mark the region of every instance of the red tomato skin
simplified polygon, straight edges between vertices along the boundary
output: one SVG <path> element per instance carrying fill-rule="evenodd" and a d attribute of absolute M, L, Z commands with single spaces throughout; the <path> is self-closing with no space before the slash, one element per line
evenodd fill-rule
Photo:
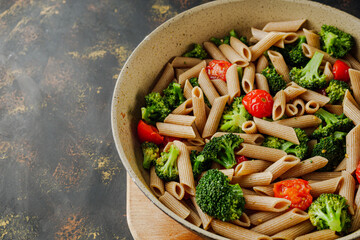
<path fill-rule="evenodd" d="M 235 158 L 237 162 L 237 165 L 236 163 L 235 167 L 242 162 L 247 161 L 249 160 L 244 156 L 242 155 L 236 155 Z"/>
<path fill-rule="evenodd" d="M 270 117 L 272 113 L 272 109 L 273 105 L 274 102 L 272 97 L 269 93 L 264 90 L 256 89 L 246 94 L 242 101 L 242 102 L 246 109 L 252 116 L 260 118 L 266 117 Z"/>
<path fill-rule="evenodd" d="M 311 205 L 313 198 L 310 193 L 311 188 L 307 181 L 306 181 L 302 179 L 296 179 L 292 180 L 287 180 L 275 183 L 273 189 L 274 193 L 274 197 L 283 198 L 287 199 L 291 201 L 291 208 L 298 208 L 302 210 L 305 210 Z"/>
<path fill-rule="evenodd" d="M 326 89 L 327 88 L 323 88 L 318 90 L 317 91 L 317 92 L 325 96 L 327 96 Z"/>
<path fill-rule="evenodd" d="M 360 182 L 360 160 L 359 162 L 355 173 L 357 181 L 358 181 L 359 184 Z"/>
<path fill-rule="evenodd" d="M 144 121 L 140 120 L 138 124 L 137 129 L 138 136 L 141 142 L 146 142 L 144 141 L 152 142 L 159 145 L 160 144 L 162 144 L 164 140 L 164 137 L 159 134 L 157 129 L 154 126 L 146 124 Z"/>
<path fill-rule="evenodd" d="M 226 74 L 227 70 L 232 64 L 226 61 L 222 60 L 212 60 L 208 65 L 206 68 L 206 71 L 210 79 L 220 79 L 226 82 Z"/>
<path fill-rule="evenodd" d="M 348 71 L 350 67 L 344 62 L 340 60 L 336 60 L 336 61 L 333 66 L 333 71 L 334 79 L 337 80 L 342 81 L 349 82 L 350 79 Z"/>

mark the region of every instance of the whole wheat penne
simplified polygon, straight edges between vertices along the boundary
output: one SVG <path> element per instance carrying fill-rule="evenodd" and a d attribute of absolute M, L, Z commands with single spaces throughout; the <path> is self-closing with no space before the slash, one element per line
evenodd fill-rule
<path fill-rule="evenodd" d="M 210 224 L 213 219 L 213 218 L 202 211 L 196 202 L 195 197 L 190 197 L 191 201 L 196 209 L 199 216 L 202 222 L 202 225 L 205 230 L 208 230 L 210 226 Z"/>
<path fill-rule="evenodd" d="M 284 116 L 286 108 L 286 96 L 284 90 L 279 90 L 274 97 L 274 101 L 272 111 L 272 119 L 275 121 L 280 119 Z"/>
<path fill-rule="evenodd" d="M 182 103 L 182 104 L 172 111 L 172 114 L 186 115 L 192 112 L 193 111 L 193 107 L 192 98 L 190 98 L 188 99 Z"/>
<path fill-rule="evenodd" d="M 313 172 L 306 174 L 302 176 L 303 179 L 308 180 L 322 181 L 327 180 L 334 178 L 341 177 L 341 172 Z"/>
<path fill-rule="evenodd" d="M 245 67 L 243 76 L 242 81 L 242 87 L 245 92 L 245 93 L 249 93 L 250 91 L 254 90 L 255 72 L 255 65 L 252 63 L 248 63 L 250 64 L 246 67 Z M 229 91 L 229 88 L 228 89 Z"/>
<path fill-rule="evenodd" d="M 354 210 L 354 205 L 355 187 L 355 181 L 353 177 L 350 173 L 346 171 L 342 171 L 343 183 L 340 187 L 339 192 L 339 194 L 347 199 L 347 203 L 349 206 L 349 208 L 348 209 L 350 214 L 354 215 L 355 211 Z"/>
<path fill-rule="evenodd" d="M 271 122 L 258 118 L 254 117 L 254 121 L 257 127 L 259 132 L 265 134 L 277 137 L 291 142 L 299 145 L 299 141 L 296 134 L 294 129 L 290 127 L 284 125 Z"/>
<path fill-rule="evenodd" d="M 244 188 L 242 188 L 243 194 L 246 195 L 259 195 L 257 193 L 251 190 Z"/>
<path fill-rule="evenodd" d="M 172 211 L 177 215 L 182 218 L 185 219 L 190 215 L 190 210 L 186 207 L 178 200 L 169 193 L 166 190 L 165 193 L 161 196 L 159 197 L 159 201 L 161 202 Z"/>
<path fill-rule="evenodd" d="M 246 209 L 257 210 L 275 212 L 282 212 L 286 210 L 290 207 L 291 203 L 291 201 L 283 198 L 278 198 L 266 196 L 246 195 L 244 195 L 245 201 L 246 202 L 245 207 Z"/>
<path fill-rule="evenodd" d="M 354 97 L 357 103 L 360 104 L 360 71 L 358 70 L 353 69 L 349 69 L 348 73 L 349 73 L 351 85 L 352 85 L 352 89 L 353 91 Z"/>
<path fill-rule="evenodd" d="M 322 53 L 324 55 L 323 57 L 323 61 L 327 61 L 331 63 L 333 65 L 336 61 L 337 59 L 333 57 L 327 53 L 317 48 L 311 46 L 305 43 L 302 44 L 302 49 L 305 56 L 309 58 L 313 58 L 312 57 L 315 53 L 316 52 Z"/>
<path fill-rule="evenodd" d="M 289 21 L 271 22 L 267 23 L 262 30 L 267 32 L 274 31 L 291 32 L 295 32 L 299 30 L 302 25 L 306 22 L 306 19 L 300 19 L 298 20 Z"/>
<path fill-rule="evenodd" d="M 337 115 L 341 115 L 343 112 L 343 106 L 341 105 L 335 105 L 327 104 L 324 106 L 326 110 Z"/>
<path fill-rule="evenodd" d="M 176 80 L 177 78 L 178 80 L 180 75 L 190 69 L 186 68 L 177 68 L 176 67 L 175 72 L 176 79 L 173 80 L 173 82 L 177 82 L 177 80 Z"/>
<path fill-rule="evenodd" d="M 226 96 L 222 96 L 215 99 L 208 117 L 201 137 L 206 138 L 212 136 L 217 130 L 219 122 L 220 122 L 221 118 L 223 112 L 229 96 L 227 94 Z"/>
<path fill-rule="evenodd" d="M 275 44 L 274 42 L 274 46 L 281 48 L 285 48 L 285 44 L 290 44 L 295 42 L 298 38 L 298 34 L 294 32 L 285 33 L 283 32 L 283 37 L 278 41 Z M 268 33 L 268 32 L 254 28 L 251 28 L 252 35 L 253 35 L 252 37 L 257 40 L 260 40 L 265 37 Z"/>
<path fill-rule="evenodd" d="M 183 90 L 184 97 L 187 99 L 192 98 L 192 90 L 193 88 L 191 84 L 188 79 L 185 82 Z"/>
<path fill-rule="evenodd" d="M 250 60 L 254 61 L 259 57 L 267 50 L 283 37 L 285 35 L 282 33 L 275 32 L 271 32 L 267 34 L 267 35 L 254 45 L 253 45 L 251 49 L 252 55 L 252 59 Z"/>
<path fill-rule="evenodd" d="M 251 230 L 264 234 L 269 235 L 274 235 L 274 234 L 289 228 L 301 222 L 305 221 L 309 219 L 309 215 L 305 212 L 299 209 L 295 208 L 279 216 L 259 225 L 252 228 Z"/>
<path fill-rule="evenodd" d="M 290 82 L 289 71 L 288 67 L 281 53 L 272 50 L 268 50 L 268 55 L 277 73 L 282 76 L 284 80 L 288 83 Z"/>
<path fill-rule="evenodd" d="M 285 44 L 290 44 L 296 42 L 299 37 L 299 35 L 297 33 L 293 32 L 288 32 L 286 33 L 285 33 L 283 37 L 284 43 Z"/>
<path fill-rule="evenodd" d="M 269 64 L 268 60 L 267 59 L 264 55 L 262 55 L 258 58 L 256 66 L 256 73 L 262 73 L 263 69 L 265 69 Z"/>
<path fill-rule="evenodd" d="M 352 221 L 350 231 L 351 232 L 358 230 L 360 227 L 360 193 L 359 189 L 358 189 L 356 194 L 354 202 L 355 206 L 355 213 L 352 219 Z"/>
<path fill-rule="evenodd" d="M 285 113 L 288 117 L 292 117 L 297 115 L 296 114 L 298 113 L 298 110 L 295 105 L 291 104 L 286 104 L 285 109 Z"/>
<path fill-rule="evenodd" d="M 308 101 L 312 100 L 316 102 L 318 102 L 321 107 L 328 103 L 330 100 L 330 98 L 319 93 L 309 90 L 306 91 L 306 92 L 300 95 L 300 96 L 303 100 Z"/>
<path fill-rule="evenodd" d="M 262 172 L 258 173 L 253 173 L 248 175 L 242 176 L 233 176 L 232 180 L 231 181 L 232 184 L 238 184 L 242 187 L 246 187 L 263 186 L 269 185 L 271 183 L 272 175 L 270 172 Z"/>
<path fill-rule="evenodd" d="M 176 124 L 178 125 L 191 126 L 194 122 L 196 117 L 194 116 L 186 115 L 170 114 L 164 119 L 164 123 Z"/>
<path fill-rule="evenodd" d="M 318 49 L 320 49 L 320 36 L 312 31 L 311 31 L 307 29 L 303 28 L 304 33 L 306 38 L 306 43 L 307 41 L 308 45 Z"/>
<path fill-rule="evenodd" d="M 269 220 L 279 216 L 283 214 L 282 212 L 272 212 L 258 211 L 260 212 L 256 212 L 250 215 L 249 216 L 250 222 L 251 224 L 256 226 L 265 222 Z"/>
<path fill-rule="evenodd" d="M 329 161 L 325 158 L 320 156 L 316 156 L 302 161 L 292 168 L 285 173 L 279 178 L 284 179 L 292 177 L 295 178 L 306 174 L 312 172 L 325 166 L 328 162 Z"/>
<path fill-rule="evenodd" d="M 356 60 L 352 55 L 348 53 L 348 54 L 345 55 L 344 59 L 348 61 L 353 69 L 360 70 L 360 65 L 359 61 Z"/>
<path fill-rule="evenodd" d="M 346 170 L 346 163 L 348 159 L 349 158 L 345 157 L 334 170 L 336 172 L 340 172 L 344 170 Z"/>
<path fill-rule="evenodd" d="M 193 107 L 193 112 L 195 119 L 195 124 L 197 129 L 200 133 L 202 132 L 206 122 L 206 112 L 205 107 L 204 96 L 202 91 L 199 87 L 195 87 L 192 91 Z"/>
<path fill-rule="evenodd" d="M 311 139 L 310 142 L 309 140 L 307 144 L 308 148 L 308 152 L 312 152 L 314 148 L 317 143 L 317 140 L 315 139 Z"/>
<path fill-rule="evenodd" d="M 237 155 L 241 155 L 252 158 L 274 162 L 278 160 L 282 157 L 286 155 L 287 155 L 284 151 L 277 149 L 254 145 L 252 144 L 242 143 L 239 148 L 241 149 L 234 153 Z"/>
<path fill-rule="evenodd" d="M 360 125 L 358 124 L 347 134 L 346 139 L 346 148 L 347 158 L 348 158 L 346 162 L 346 171 L 350 173 L 351 174 L 355 171 L 358 165 L 360 158 Z"/>
<path fill-rule="evenodd" d="M 272 181 L 273 181 L 290 169 L 295 166 L 300 162 L 300 159 L 299 158 L 292 155 L 288 155 L 283 157 L 271 165 L 266 169 L 265 168 L 264 172 L 271 172 L 273 176 Z"/>
<path fill-rule="evenodd" d="M 227 59 L 218 48 L 214 43 L 210 42 L 204 42 L 203 44 L 205 49 L 214 60 L 223 60 L 228 61 Z"/>
<path fill-rule="evenodd" d="M 240 86 L 240 84 L 237 70 L 237 66 L 238 65 L 234 64 L 227 69 L 226 74 L 226 81 L 228 92 L 227 90 L 229 97 L 229 103 L 233 103 L 232 102 L 235 97 L 239 97 L 241 93 Z"/>
<path fill-rule="evenodd" d="M 257 133 L 257 129 L 256 124 L 252 121 L 247 121 L 243 123 L 241 127 L 243 131 L 247 134 L 255 134 Z"/>
<path fill-rule="evenodd" d="M 256 240 L 270 240 L 271 238 L 265 235 L 260 234 L 233 224 L 231 223 L 225 222 L 215 219 L 211 222 L 211 226 L 215 233 L 219 234 L 225 237 L 232 239 Z"/>
<path fill-rule="evenodd" d="M 182 204 L 189 209 L 190 213 L 188 217 L 187 216 L 186 220 L 198 227 L 200 227 L 202 223 L 201 219 L 200 218 L 195 207 L 183 201 L 182 200 Z"/>
<path fill-rule="evenodd" d="M 317 240 L 333 240 L 339 238 L 339 237 L 337 234 L 336 236 L 336 232 L 329 229 L 325 229 L 327 230 L 321 230 L 317 231 L 304 235 L 300 236 L 294 239 L 297 240 L 312 240 L 316 239 Z"/>
<path fill-rule="evenodd" d="M 172 124 L 168 123 L 157 122 L 156 125 L 160 135 L 166 136 L 182 138 L 195 138 L 196 136 L 194 131 L 192 127 L 190 126 L 185 126 L 176 124 Z"/>
<path fill-rule="evenodd" d="M 186 146 L 189 152 L 192 152 L 190 151 L 194 150 L 198 152 L 201 152 L 203 150 L 203 146 L 192 145 L 188 145 Z"/>
<path fill-rule="evenodd" d="M 204 60 L 198 64 L 194 66 L 185 72 L 180 75 L 178 81 L 181 85 L 181 87 L 183 87 L 185 83 L 186 79 L 189 79 L 193 77 L 198 77 L 201 70 L 202 69 L 206 67 L 206 61 Z"/>
<path fill-rule="evenodd" d="M 297 99 L 295 99 L 292 104 L 298 109 L 298 111 L 297 116 L 301 116 L 304 115 L 305 111 L 305 104 L 303 100 L 299 98 Z"/>
<path fill-rule="evenodd" d="M 218 170 L 225 174 L 231 182 L 233 175 L 234 177 L 234 169 L 232 168 L 228 169 L 224 169 Z"/>
<path fill-rule="evenodd" d="M 244 211 L 238 220 L 236 220 L 230 221 L 234 224 L 242 227 L 250 227 L 251 223 L 250 224 L 250 220 L 248 216 Z"/>
<path fill-rule="evenodd" d="M 349 98 L 345 97 L 343 101 L 343 111 L 345 115 L 353 121 L 355 125 L 359 124 L 360 122 L 360 110 L 356 106 Z"/>
<path fill-rule="evenodd" d="M 189 68 L 193 67 L 201 62 L 202 60 L 198 58 L 184 57 L 176 56 L 171 63 L 172 64 L 174 68 Z"/>
<path fill-rule="evenodd" d="M 257 145 L 261 145 L 264 139 L 264 136 L 260 134 L 252 134 L 236 133 L 232 133 L 239 136 L 244 139 L 244 143 L 247 143 Z M 230 134 L 227 132 L 217 132 L 211 137 L 219 137 L 226 134 Z"/>
<path fill-rule="evenodd" d="M 291 83 L 288 83 L 286 88 L 284 90 L 286 96 L 286 100 L 287 102 L 293 99 L 294 99 L 300 95 L 307 91 L 308 90 L 300 86 L 294 82 L 289 82 Z"/>
<path fill-rule="evenodd" d="M 183 186 L 179 183 L 174 181 L 169 182 L 165 183 L 165 187 L 166 191 L 176 198 L 176 199 L 181 200 L 182 200 L 185 194 L 185 190 Z"/>
<path fill-rule="evenodd" d="M 333 178 L 331 179 L 318 182 L 312 183 L 309 184 L 311 188 L 311 195 L 315 198 L 319 196 L 324 193 L 335 193 L 336 190 L 339 189 L 339 188 L 343 182 L 343 177 L 336 177 L 338 178 Z"/>
<path fill-rule="evenodd" d="M 346 98 L 348 100 L 353 104 L 355 104 L 353 105 L 357 107 L 356 108 L 360 109 L 360 105 L 356 102 L 355 98 L 354 98 L 349 90 L 346 90 L 345 92 L 344 99 Z"/>
<path fill-rule="evenodd" d="M 199 146 L 203 146 L 205 143 L 205 141 L 201 136 L 194 122 L 192 125 L 192 129 L 193 128 L 195 134 L 195 138 L 189 139 L 187 139 L 187 142 L 192 145 Z"/>
<path fill-rule="evenodd" d="M 153 165 L 150 170 L 150 185 L 149 185 L 151 189 L 157 198 L 158 197 L 162 196 L 165 193 L 165 189 L 163 180 L 158 177 L 155 171 L 155 167 Z"/>
<path fill-rule="evenodd" d="M 249 61 L 238 54 L 230 45 L 226 44 L 221 44 L 219 47 L 219 48 L 222 53 L 231 63 L 236 64 L 242 67 L 246 67 L 249 63 Z"/>
<path fill-rule="evenodd" d="M 264 90 L 268 92 L 269 94 L 270 92 L 268 82 L 265 76 L 260 73 L 256 73 L 255 76 L 255 82 L 258 89 Z"/>
<path fill-rule="evenodd" d="M 272 236 L 271 236 L 273 240 L 294 240 L 296 237 L 301 236 L 310 232 L 316 228 L 314 227 L 310 221 L 311 220 L 307 220 L 305 221 L 300 223 L 294 226 L 284 230 Z"/>
<path fill-rule="evenodd" d="M 330 62 L 326 62 L 323 73 L 327 76 L 326 77 L 327 82 L 328 82 L 333 79 L 334 79 L 334 76 L 332 72 L 332 70 L 333 72 L 332 67 Z"/>
<path fill-rule="evenodd" d="M 162 89 L 163 91 L 173 80 L 175 76 L 174 68 L 173 68 L 172 64 L 168 63 L 165 67 L 163 72 L 161 76 L 154 87 L 152 91 L 153 92 L 155 92 L 162 93 Z"/>
<path fill-rule="evenodd" d="M 253 190 L 257 193 L 262 196 L 267 196 L 274 197 L 274 193 L 273 188 L 270 184 L 269 186 L 257 186 L 253 187 Z"/>
<path fill-rule="evenodd" d="M 219 97 L 219 95 L 214 86 L 210 80 L 205 70 L 205 68 L 201 69 L 198 80 L 199 85 L 201 88 L 203 92 L 208 99 L 211 105 L 213 105 L 215 98 Z"/>
<path fill-rule="evenodd" d="M 246 45 L 237 38 L 231 36 L 230 39 L 230 44 L 233 49 L 243 58 L 249 62 L 251 61 L 251 52 L 248 46 Z"/>
<path fill-rule="evenodd" d="M 261 172 L 263 171 L 271 165 L 271 162 L 262 160 L 253 160 L 249 161 L 246 161 L 239 163 L 235 168 L 234 176 L 239 176 L 248 175 L 252 173 Z"/>
<path fill-rule="evenodd" d="M 210 81 L 212 82 L 212 83 L 215 87 L 217 91 L 221 96 L 228 95 L 228 87 L 226 82 L 220 79 L 215 79 Z"/>
<path fill-rule="evenodd" d="M 311 100 L 307 102 L 305 106 L 305 110 L 307 114 L 313 114 L 318 111 L 320 107 L 319 103 L 313 100 Z"/>

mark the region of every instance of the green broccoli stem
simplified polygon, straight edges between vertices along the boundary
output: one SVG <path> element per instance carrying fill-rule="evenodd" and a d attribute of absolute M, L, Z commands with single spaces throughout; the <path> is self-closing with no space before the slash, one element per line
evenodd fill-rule
<path fill-rule="evenodd" d="M 318 70 L 320 66 L 324 55 L 322 53 L 316 52 L 315 52 L 313 56 L 306 66 L 304 68 L 304 72 L 306 72 L 305 78 L 306 77 L 311 78 L 314 76 L 316 76 L 318 78 L 320 77 L 318 73 Z"/>
<path fill-rule="evenodd" d="M 341 213 L 341 208 L 338 208 L 336 212 L 333 211 L 332 207 L 328 204 L 326 205 L 327 211 L 328 215 L 329 213 L 329 218 L 327 218 L 327 221 L 330 229 L 337 232 L 341 232 L 342 228 L 341 217 L 340 219 Z"/>
<path fill-rule="evenodd" d="M 231 168 L 236 164 L 235 159 L 235 154 L 232 148 L 229 144 L 225 144 L 224 149 L 224 151 L 220 153 L 221 158 L 223 161 L 216 159 L 218 160 L 217 162 L 222 165 L 227 169 Z"/>
<path fill-rule="evenodd" d="M 173 145 L 172 145 L 169 150 L 168 155 L 168 159 L 162 168 L 167 170 L 167 172 L 170 172 L 171 168 L 173 168 L 175 165 L 175 169 L 177 167 L 176 165 L 179 152 L 179 150 Z"/>
<path fill-rule="evenodd" d="M 327 111 L 322 108 L 321 108 L 316 112 L 317 113 L 315 114 L 320 116 L 325 120 L 326 124 L 332 124 L 338 121 L 338 120 L 335 115 Z"/>

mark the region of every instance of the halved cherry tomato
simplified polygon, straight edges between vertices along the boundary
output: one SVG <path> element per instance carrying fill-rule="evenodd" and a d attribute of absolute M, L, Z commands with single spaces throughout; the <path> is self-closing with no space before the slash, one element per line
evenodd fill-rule
<path fill-rule="evenodd" d="M 248 161 L 248 160 L 245 156 L 241 155 L 236 155 L 235 158 L 237 162 L 237 165 L 241 163 L 241 162 Z"/>
<path fill-rule="evenodd" d="M 264 90 L 256 89 L 246 94 L 242 101 L 243 104 L 248 112 L 253 116 L 260 118 L 266 117 L 270 117 L 272 113 L 273 103 L 273 99 L 271 95 L 267 92 Z"/>
<path fill-rule="evenodd" d="M 344 62 L 340 60 L 336 60 L 336 61 L 333 66 L 333 71 L 334 79 L 337 80 L 348 82 L 350 79 L 348 71 L 350 67 Z"/>
<path fill-rule="evenodd" d="M 287 199 L 291 201 L 291 208 L 298 208 L 302 210 L 305 210 L 311 205 L 313 198 L 310 193 L 311 188 L 307 181 L 306 181 L 302 179 L 296 179 L 292 180 L 288 180 L 282 181 L 275 183 L 273 188 L 274 194 L 275 197 Z"/>
<path fill-rule="evenodd" d="M 360 160 L 355 173 L 357 181 L 358 181 L 359 184 L 360 182 Z"/>
<path fill-rule="evenodd" d="M 144 141 L 152 142 L 156 144 L 160 144 L 163 143 L 164 137 L 159 134 L 157 128 L 151 125 L 146 124 L 144 121 L 140 120 L 138 124 L 137 129 L 138 136 L 141 142 L 146 142 Z"/>
<path fill-rule="evenodd" d="M 220 79 L 224 81 L 226 81 L 226 74 L 227 70 L 232 64 L 226 61 L 222 60 L 212 60 L 208 65 L 206 68 L 206 71 L 210 79 Z"/>

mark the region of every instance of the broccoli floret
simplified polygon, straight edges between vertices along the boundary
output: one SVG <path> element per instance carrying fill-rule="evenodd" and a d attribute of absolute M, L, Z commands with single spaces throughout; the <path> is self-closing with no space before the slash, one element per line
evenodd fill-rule
<path fill-rule="evenodd" d="M 166 89 L 163 90 L 164 96 L 164 101 L 168 104 L 169 108 L 173 110 L 174 109 L 183 103 L 186 99 L 183 94 L 183 91 L 180 84 L 173 82 L 171 82 Z"/>
<path fill-rule="evenodd" d="M 333 56 L 336 58 L 341 58 L 343 57 L 350 51 L 354 44 L 354 40 L 352 36 L 349 34 L 344 32 L 333 26 L 327 25 L 323 25 L 320 32 L 320 37 L 321 47 L 324 51 Z"/>
<path fill-rule="evenodd" d="M 296 67 L 301 67 L 306 65 L 309 60 L 303 53 L 302 46 L 303 43 L 306 43 L 306 37 L 304 36 L 299 36 L 299 38 L 295 43 L 291 44 L 286 44 L 284 48 L 277 48 L 276 50 L 280 52 L 283 55 L 285 62 L 291 66 Z"/>
<path fill-rule="evenodd" d="M 234 29 L 232 29 L 231 31 L 230 29 L 229 35 L 228 35 L 221 39 L 219 38 L 211 37 L 210 40 L 212 42 L 217 46 L 220 46 L 222 44 L 230 44 L 230 37 L 234 37 L 237 38 L 246 45 L 248 46 L 248 42 L 246 37 L 244 36 L 239 37 L 237 33 L 236 33 Z"/>
<path fill-rule="evenodd" d="M 192 163 L 193 174 L 195 179 L 203 172 L 209 169 L 210 169 L 212 161 L 210 160 L 212 159 L 207 159 L 201 154 L 195 150 L 192 150 L 190 155 L 191 165 Z"/>
<path fill-rule="evenodd" d="M 335 131 L 348 132 L 354 127 L 354 125 L 351 119 L 347 118 L 344 114 L 338 115 L 331 113 L 327 111 L 322 108 L 320 108 L 314 115 L 321 119 L 323 123 L 326 123 L 326 125 L 321 125 L 313 132 L 312 137 L 316 139 L 318 139 L 329 136 L 335 132 Z"/>
<path fill-rule="evenodd" d="M 273 136 L 269 136 L 269 134 L 267 137 L 266 135 L 262 144 L 262 146 L 270 148 L 280 149 L 282 145 L 283 144 L 287 141 L 284 140 Z"/>
<path fill-rule="evenodd" d="M 216 169 L 211 169 L 205 173 L 203 177 L 199 181 L 199 183 L 196 188 L 196 196 L 195 194 L 196 202 L 202 211 L 213 217 L 214 217 L 223 221 L 227 221 L 239 219 L 245 209 L 245 200 L 243 196 L 243 192 L 241 188 L 238 184 L 231 185 L 229 179 L 223 173 Z"/>
<path fill-rule="evenodd" d="M 343 159 L 344 159 L 346 150 L 345 139 L 346 133 L 342 132 L 334 132 L 333 134 L 327 137 L 323 138 L 321 138 L 319 142 L 315 145 L 312 152 L 312 156 L 321 156 L 327 159 L 328 161 L 327 165 L 320 170 L 323 171 L 333 171 Z"/>
<path fill-rule="evenodd" d="M 149 169 L 151 165 L 155 165 L 156 161 L 159 157 L 159 150 L 158 146 L 154 143 L 150 142 L 146 142 L 142 143 L 142 150 L 144 157 L 143 162 L 143 166 L 145 169 Z"/>
<path fill-rule="evenodd" d="M 292 81 L 296 82 L 299 85 L 305 88 L 313 90 L 324 88 L 327 84 L 326 79 L 326 75 L 324 74 L 319 75 L 319 67 L 322 61 L 324 55 L 322 53 L 316 52 L 315 53 L 311 59 L 306 65 L 304 68 L 295 68 L 297 67 L 292 68 L 289 74 Z"/>
<path fill-rule="evenodd" d="M 196 87 L 196 86 L 200 87 L 198 82 L 198 78 L 196 77 L 192 77 L 194 78 L 190 78 L 189 81 L 192 86 L 192 87 Z M 207 97 L 204 95 L 204 101 L 206 105 L 210 108 L 211 108 L 211 105 Z"/>
<path fill-rule="evenodd" d="M 154 124 L 157 122 L 161 122 L 166 118 L 168 114 L 170 114 L 171 110 L 168 106 L 168 105 L 164 100 L 162 96 L 158 93 L 154 92 L 145 96 L 145 98 L 146 106 L 141 108 L 142 115 L 142 119 L 146 121 L 149 124 Z"/>
<path fill-rule="evenodd" d="M 345 93 L 347 89 L 350 89 L 349 85 L 346 82 L 342 81 L 334 80 L 334 79 L 330 81 L 329 85 L 325 90 L 327 95 L 330 99 L 329 103 L 332 104 L 342 103 Z"/>
<path fill-rule="evenodd" d="M 201 153 L 204 157 L 206 161 L 214 161 L 218 163 L 228 169 L 233 167 L 237 163 L 235 157 L 234 149 L 238 147 L 244 140 L 240 137 L 234 134 L 230 133 L 221 136 L 212 138 L 209 142 L 205 144 L 203 151 Z"/>
<path fill-rule="evenodd" d="M 156 160 L 155 171 L 158 177 L 165 181 L 176 181 L 178 178 L 179 174 L 177 166 L 177 159 L 179 154 L 179 150 L 175 145 L 171 145 L 168 151 L 169 152 L 162 152 L 160 157 Z"/>
<path fill-rule="evenodd" d="M 272 65 L 271 65 L 263 69 L 262 73 L 266 78 L 267 79 L 271 95 L 273 95 L 273 96 L 279 91 L 286 88 L 286 83 L 282 76 L 277 73 L 275 69 Z"/>
<path fill-rule="evenodd" d="M 224 132 L 235 132 L 239 133 L 243 132 L 241 127 L 243 123 L 251 119 L 252 117 L 245 108 L 245 107 L 242 103 L 242 101 L 243 97 L 236 97 L 230 106 L 225 109 L 223 113 L 219 127 L 220 130 Z"/>
<path fill-rule="evenodd" d="M 207 58 L 207 53 L 203 47 L 199 44 L 195 44 L 194 43 L 193 48 L 191 51 L 187 52 L 182 56 L 186 57 L 189 57 L 203 59 Z"/>
<path fill-rule="evenodd" d="M 308 212 L 310 219 L 311 223 L 319 230 L 330 229 L 337 232 L 342 234 L 347 233 L 351 225 L 351 216 L 348 211 L 348 207 L 346 198 L 337 194 L 325 193 L 319 196 L 310 206 Z"/>

